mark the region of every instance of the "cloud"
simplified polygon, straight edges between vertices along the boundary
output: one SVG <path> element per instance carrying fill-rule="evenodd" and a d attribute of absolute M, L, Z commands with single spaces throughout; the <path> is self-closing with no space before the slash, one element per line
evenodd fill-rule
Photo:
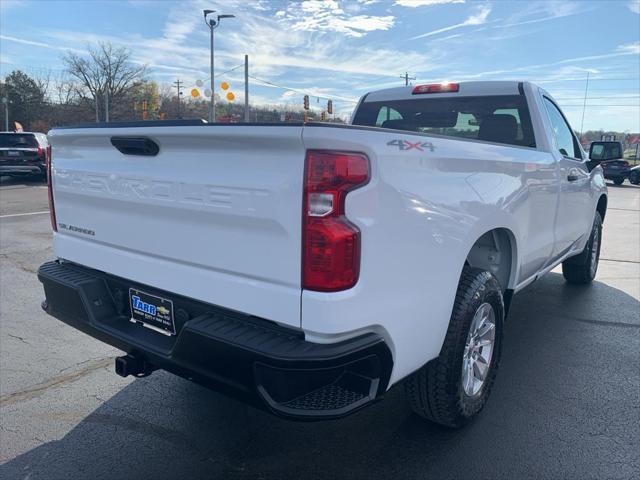
<path fill-rule="evenodd" d="M 12 59 L 4 53 L 0 52 L 0 64 L 12 64 L 14 63 Z"/>
<path fill-rule="evenodd" d="M 635 43 L 619 45 L 616 49 L 617 52 L 624 54 L 632 54 L 636 55 L 640 54 L 640 41 Z"/>
<path fill-rule="evenodd" d="M 640 14 L 640 0 L 630 0 L 627 5 L 628 7 L 633 13 Z"/>
<path fill-rule="evenodd" d="M 506 28 L 549 21 L 585 12 L 594 7 L 588 5 L 576 3 L 578 2 L 564 1 L 566 2 L 532 2 L 520 9 L 514 14 L 505 19 L 505 22 L 494 26 L 491 28 Z"/>
<path fill-rule="evenodd" d="M 443 4 L 461 3 L 465 3 L 465 0 L 396 0 L 394 5 L 405 7 L 414 8 L 422 6 L 429 6 Z"/>
<path fill-rule="evenodd" d="M 41 42 L 10 36 L 0 34 L 0 39 L 13 42 L 31 46 L 35 46 L 50 49 L 65 51 L 72 51 L 78 53 L 85 53 L 84 51 L 69 47 L 67 47 Z"/>
<path fill-rule="evenodd" d="M 0 11 L 4 12 L 5 13 L 9 10 L 10 10 L 26 6 L 26 1 L 22 0 L 2 0 L 0 3 Z"/>
<path fill-rule="evenodd" d="M 471 15 L 464 21 L 460 23 L 428 32 L 411 38 L 413 40 L 428 37 L 456 29 L 468 26 L 479 25 L 486 23 L 488 17 L 491 11 L 491 7 L 487 5 L 483 5 L 478 8 L 475 14 Z"/>
<path fill-rule="evenodd" d="M 590 61 L 617 58 L 632 55 L 637 55 L 640 51 L 640 42 L 620 45 L 613 51 L 608 53 L 568 58 L 552 62 L 528 65 L 518 67 L 487 71 L 470 74 L 463 73 L 458 75 L 452 75 L 458 80 L 488 79 L 499 75 L 503 80 L 505 76 L 514 75 L 530 77 L 535 77 L 537 81 L 541 83 L 546 82 L 565 81 L 585 78 L 587 70 L 593 74 L 607 74 L 605 78 L 611 78 L 611 74 L 620 73 L 620 69 L 614 65 L 610 66 L 610 71 L 604 73 L 605 64 L 598 64 L 599 70 L 578 66 L 570 65 L 576 63 L 584 64 Z"/>
<path fill-rule="evenodd" d="M 225 11 L 231 11 L 238 16 L 238 20 L 231 20 L 219 30 L 216 36 L 216 76 L 243 62 L 244 53 L 249 55 L 250 74 L 276 83 L 306 91 L 318 84 L 330 85 L 333 98 L 352 95 L 368 87 L 354 88 L 354 82 L 379 81 L 379 77 L 394 78 L 405 69 L 407 63 L 420 64 L 423 71 L 431 71 L 443 56 L 432 48 L 417 51 L 374 45 L 351 32 L 339 36 L 334 30 L 315 29 L 310 31 L 292 28 L 298 19 L 285 18 L 290 12 L 277 16 L 278 8 L 272 8 L 270 16 L 254 10 L 252 3 L 224 4 Z M 193 11 L 204 4 L 195 3 L 186 10 L 183 5 L 169 9 L 164 26 L 157 35 L 146 37 L 140 33 L 99 34 L 80 30 L 48 30 L 38 37 L 39 42 L 21 41 L 39 47 L 65 49 L 69 46 L 83 46 L 88 43 L 109 42 L 130 48 L 133 62 L 148 64 L 150 77 L 164 82 L 177 75 L 187 83 L 208 77 L 209 61 L 208 32 L 200 14 L 185 18 L 179 10 Z M 341 9 L 337 2 L 310 2 L 296 6 L 326 11 L 329 7 L 335 11 Z M 357 24 L 358 32 L 366 32 L 380 27 L 375 16 L 364 15 L 369 21 Z M 347 21 L 345 28 L 351 28 L 348 21 L 358 21 L 363 15 L 337 15 Z M 226 79 L 242 72 L 224 75 Z"/>
<path fill-rule="evenodd" d="M 291 3 L 283 10 L 276 12 L 276 17 L 289 24 L 293 30 L 309 32 L 316 31 L 330 31 L 340 33 L 352 37 L 361 37 L 372 31 L 391 29 L 395 22 L 395 17 L 391 15 L 380 16 L 376 15 L 354 15 L 344 10 L 336 0 L 306 0 L 300 3 Z M 368 4 L 360 2 L 363 6 Z"/>

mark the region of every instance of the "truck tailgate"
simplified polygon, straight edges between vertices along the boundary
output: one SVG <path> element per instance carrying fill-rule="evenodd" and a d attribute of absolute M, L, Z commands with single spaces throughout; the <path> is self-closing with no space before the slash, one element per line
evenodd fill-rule
<path fill-rule="evenodd" d="M 297 327 L 300 323 L 301 213 L 304 161 L 301 126 L 241 126 L 203 125 L 125 128 L 60 129 L 50 132 L 53 161 L 52 171 L 55 209 L 58 231 L 54 235 L 55 252 L 58 257 L 161 289 Z M 147 137 L 159 145 L 159 154 L 152 156 L 123 154 L 111 144 L 112 137 Z"/>

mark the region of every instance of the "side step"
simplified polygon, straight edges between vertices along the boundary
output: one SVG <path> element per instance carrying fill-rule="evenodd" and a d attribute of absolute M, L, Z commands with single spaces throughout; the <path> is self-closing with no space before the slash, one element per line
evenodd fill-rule
<path fill-rule="evenodd" d="M 346 372 L 332 383 L 282 404 L 280 408 L 296 411 L 319 412 L 339 412 L 345 410 L 351 410 L 372 400 L 372 394 L 374 395 L 377 388 L 377 379 L 373 379 L 369 378 L 349 372 Z"/>

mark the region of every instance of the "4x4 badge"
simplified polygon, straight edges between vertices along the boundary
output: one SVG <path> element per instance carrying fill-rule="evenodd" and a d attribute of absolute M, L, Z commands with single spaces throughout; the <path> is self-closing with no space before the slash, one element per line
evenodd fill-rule
<path fill-rule="evenodd" d="M 420 151 L 424 151 L 424 149 L 429 149 L 432 153 L 436 147 L 430 142 L 410 142 L 409 140 L 401 139 L 396 139 L 388 142 L 387 143 L 388 146 L 393 146 L 398 147 L 398 149 L 402 151 L 406 151 L 415 149 Z"/>

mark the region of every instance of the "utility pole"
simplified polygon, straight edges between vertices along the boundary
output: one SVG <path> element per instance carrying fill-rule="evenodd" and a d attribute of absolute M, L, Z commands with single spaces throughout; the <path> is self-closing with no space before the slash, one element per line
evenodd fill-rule
<path fill-rule="evenodd" d="M 586 82 L 584 98 L 583 107 L 582 118 L 581 122 L 580 135 L 582 138 L 583 130 L 584 118 L 585 114 L 587 97 L 589 80 L 589 76 L 590 72 L 588 71 L 587 70 L 587 75 Z"/>
<path fill-rule="evenodd" d="M 181 96 L 182 94 L 181 89 L 181 85 L 184 83 L 177 79 L 173 84 L 177 89 L 177 101 L 178 99 L 177 108 L 177 115 L 178 119 L 182 119 L 181 112 Z"/>
<path fill-rule="evenodd" d="M 414 80 L 417 78 L 413 77 L 409 77 L 409 76 L 408 72 L 405 72 L 405 74 L 399 77 L 405 80 L 405 86 L 408 86 L 410 80 Z"/>
<path fill-rule="evenodd" d="M 99 103 L 98 94 L 96 90 L 95 97 L 95 101 L 96 119 L 96 123 L 99 123 Z"/>
<path fill-rule="evenodd" d="M 248 56 L 249 55 L 245 54 L 245 60 L 244 77 L 245 85 L 244 108 L 244 119 L 245 123 L 249 123 L 249 96 L 248 75 L 248 71 L 249 65 L 248 60 Z"/>

